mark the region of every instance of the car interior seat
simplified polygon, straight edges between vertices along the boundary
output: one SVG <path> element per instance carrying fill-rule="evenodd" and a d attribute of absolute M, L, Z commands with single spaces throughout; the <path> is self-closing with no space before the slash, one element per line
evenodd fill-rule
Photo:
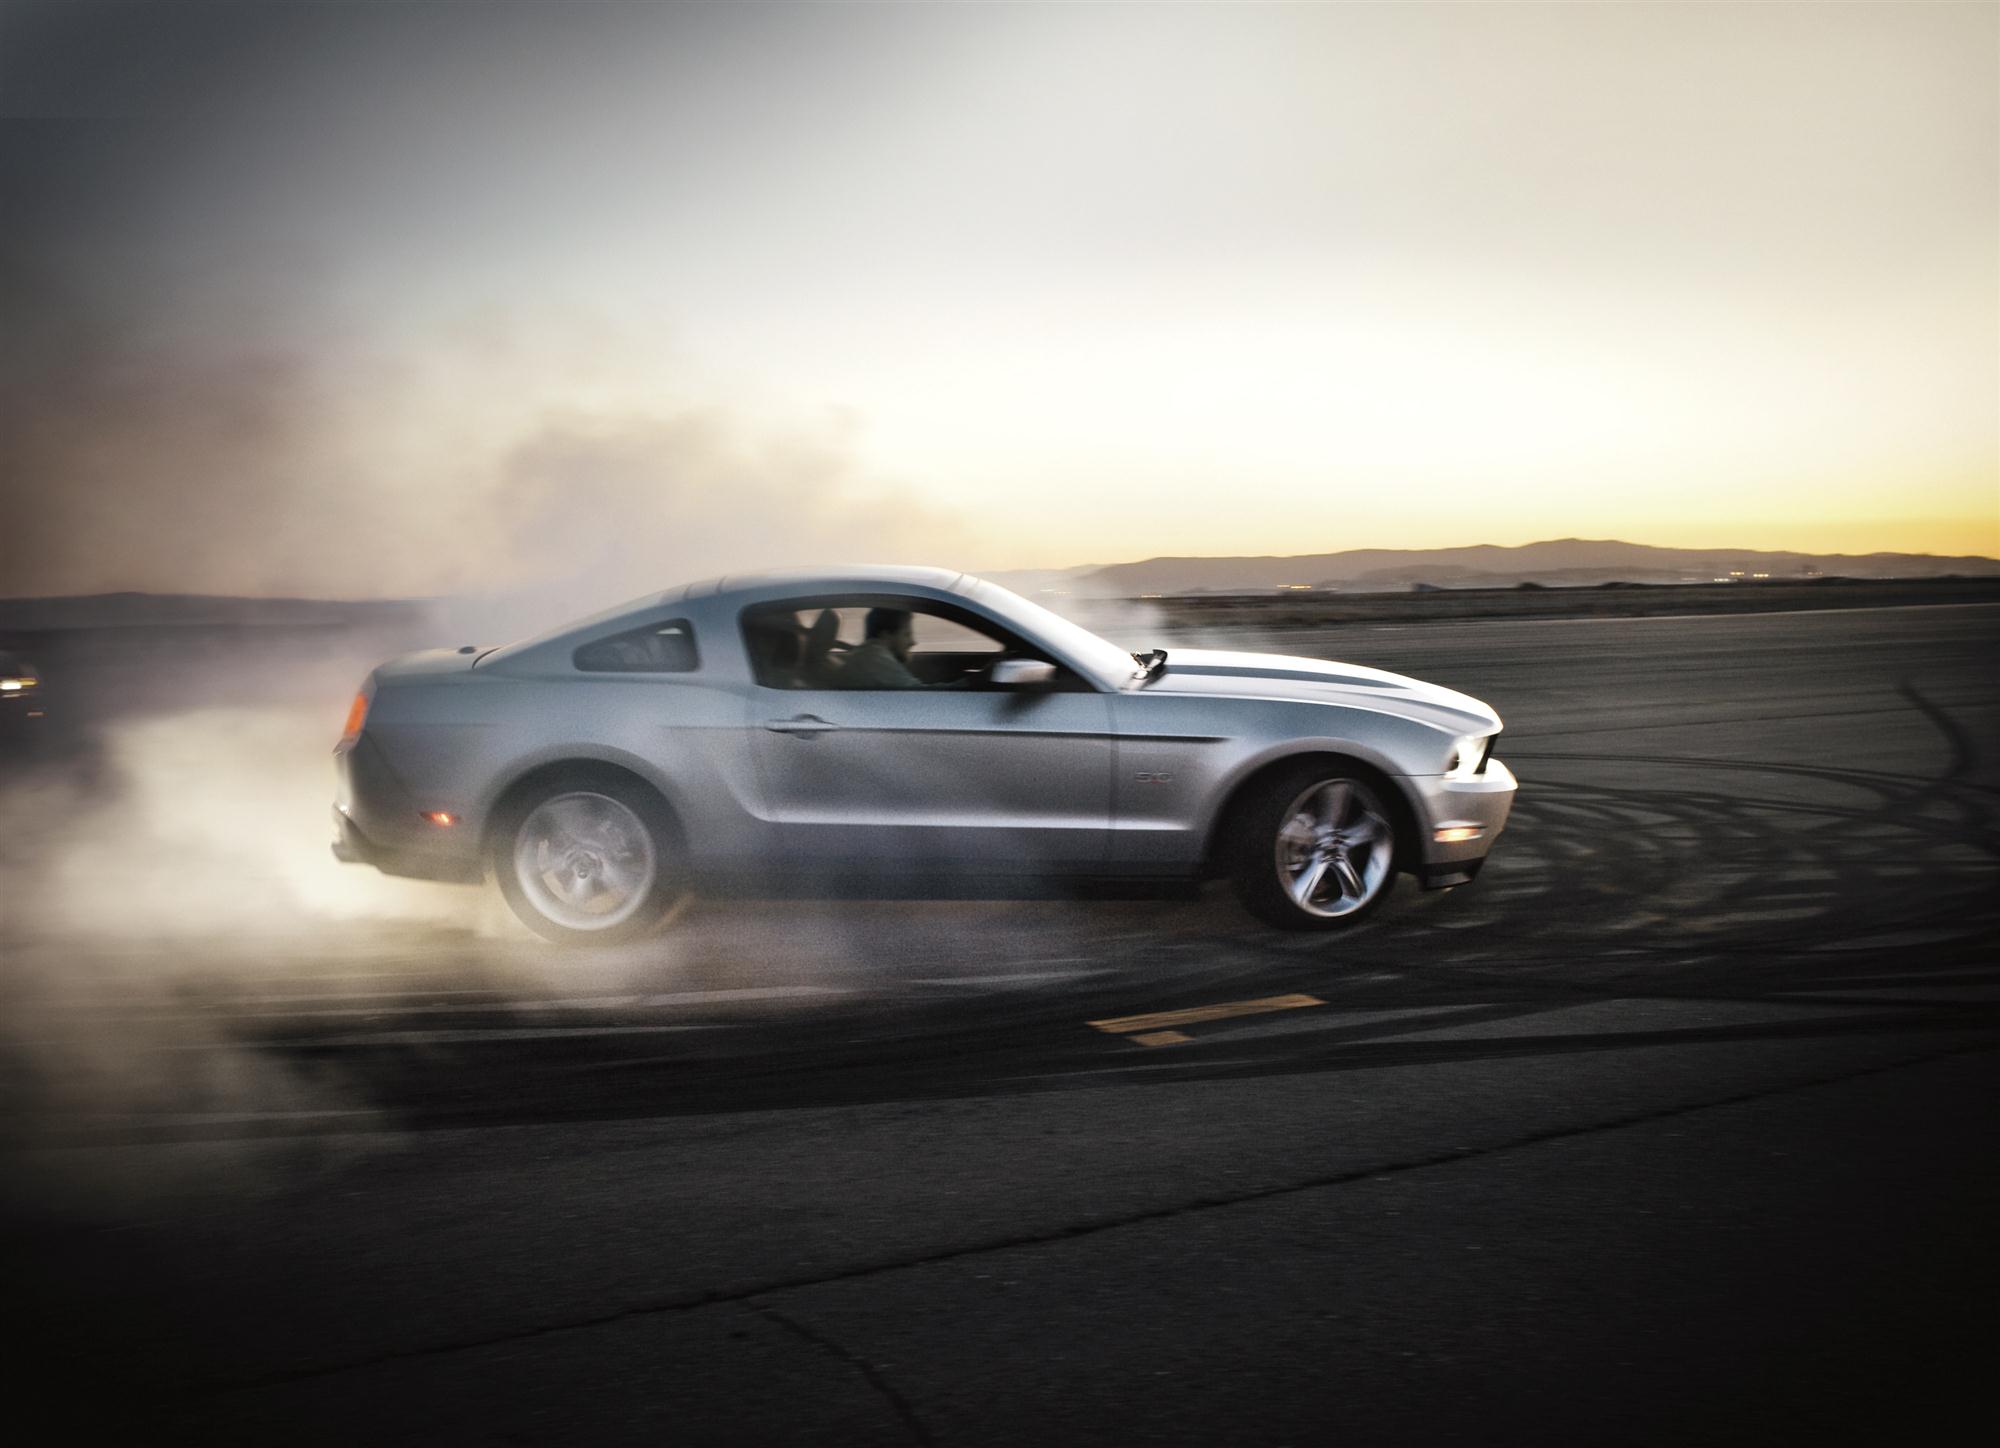
<path fill-rule="evenodd" d="M 782 620 L 758 620 L 746 630 L 759 682 L 767 687 L 787 689 L 802 687 L 800 668 L 804 646 L 800 631 L 794 626 Z"/>
<path fill-rule="evenodd" d="M 824 608 L 805 632 L 799 671 L 802 681 L 808 687 L 839 687 L 838 677 L 839 663 L 833 652 L 837 639 L 839 616 L 833 608 Z"/>

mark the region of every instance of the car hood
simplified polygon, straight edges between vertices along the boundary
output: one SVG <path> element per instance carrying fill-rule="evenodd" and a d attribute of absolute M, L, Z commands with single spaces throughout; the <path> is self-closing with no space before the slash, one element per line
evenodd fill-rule
<path fill-rule="evenodd" d="M 1423 681 L 1366 666 L 1283 655 L 1213 650 L 1171 649 L 1163 670 L 1144 686 L 1147 692 L 1247 696 L 1333 704 L 1412 715 L 1456 734 L 1488 733 L 1501 725 L 1498 714 L 1477 698 Z"/>

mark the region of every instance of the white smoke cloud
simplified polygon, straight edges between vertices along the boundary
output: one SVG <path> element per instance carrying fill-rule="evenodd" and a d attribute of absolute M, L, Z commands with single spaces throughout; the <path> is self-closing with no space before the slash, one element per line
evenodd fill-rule
<path fill-rule="evenodd" d="M 416 597 L 581 585 L 586 605 L 727 569 L 831 558 L 952 561 L 968 537 L 960 520 L 864 473 L 854 417 L 725 407 L 673 379 L 692 370 L 658 338 L 580 318 L 486 314 L 422 339 L 406 357 L 344 344 L 178 342 L 150 349 L 129 336 L 52 323 L 51 335 L 83 342 L 0 377 L 0 536 L 9 539 L 9 594 L 127 590 L 335 597 Z"/>

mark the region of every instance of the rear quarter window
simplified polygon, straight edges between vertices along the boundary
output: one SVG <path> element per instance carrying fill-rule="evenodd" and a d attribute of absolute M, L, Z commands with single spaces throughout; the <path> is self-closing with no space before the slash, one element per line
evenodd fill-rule
<path fill-rule="evenodd" d="M 579 646 L 573 654 L 573 663 L 579 671 L 614 673 L 681 673 L 695 671 L 699 666 L 699 656 L 692 627 L 687 620 L 671 620 L 633 629 Z"/>

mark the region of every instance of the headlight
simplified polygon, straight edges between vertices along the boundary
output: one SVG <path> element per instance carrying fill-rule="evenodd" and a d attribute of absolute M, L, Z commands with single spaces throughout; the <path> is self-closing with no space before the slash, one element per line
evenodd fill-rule
<path fill-rule="evenodd" d="M 1494 738 L 1498 735 L 1496 730 L 1493 734 L 1460 737 L 1454 740 L 1446 759 L 1444 774 L 1454 778 L 1471 778 L 1483 772 Z"/>

